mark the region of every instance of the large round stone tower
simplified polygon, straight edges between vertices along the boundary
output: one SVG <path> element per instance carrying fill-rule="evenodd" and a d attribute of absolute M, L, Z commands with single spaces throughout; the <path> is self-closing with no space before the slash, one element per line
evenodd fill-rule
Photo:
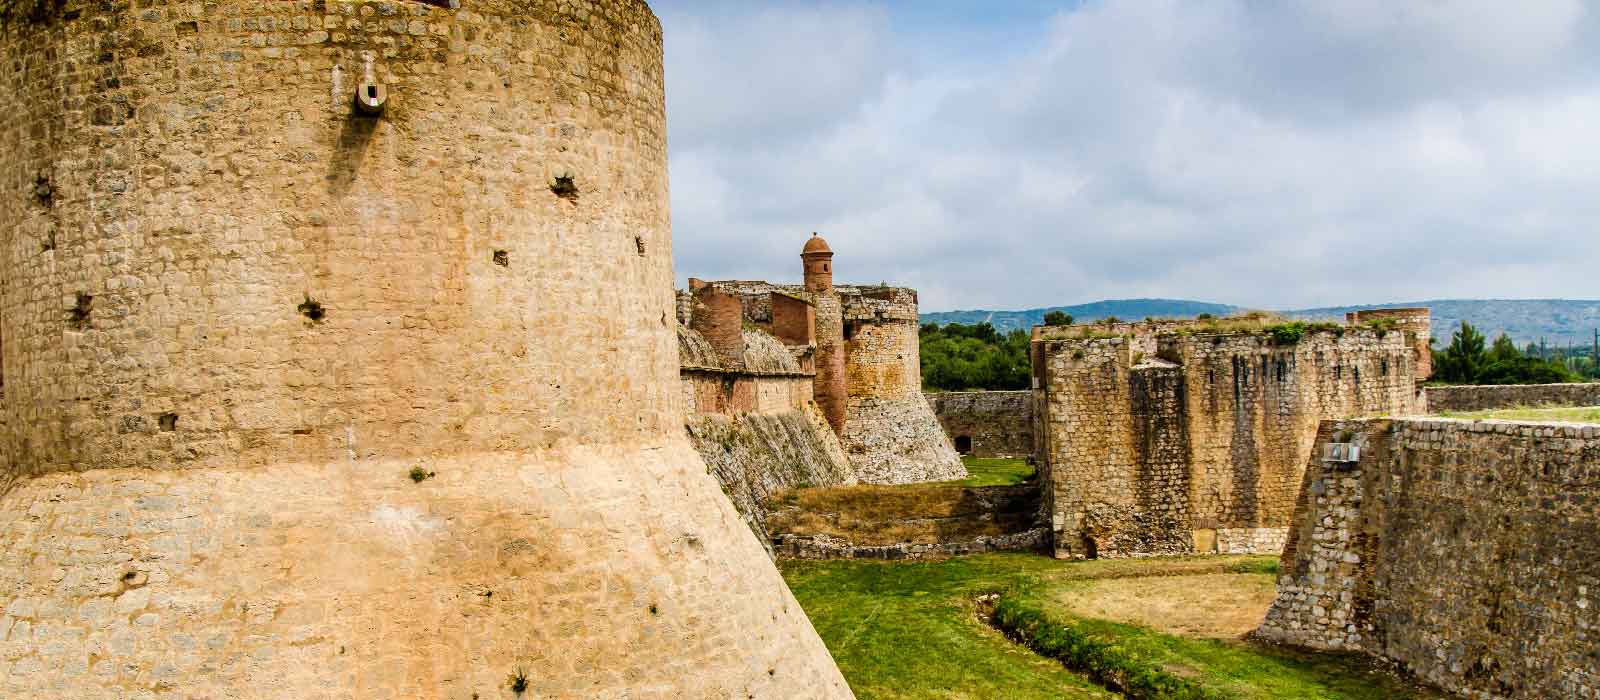
<path fill-rule="evenodd" d="M 799 607 L 683 436 L 673 309 L 660 25 L 642 0 L 340 0 L 105 3 L 43 0 L 40 14 L 9 16 L 0 42 L 0 310 L 0 697 L 482 698 L 847 698 L 851 695 Z"/>

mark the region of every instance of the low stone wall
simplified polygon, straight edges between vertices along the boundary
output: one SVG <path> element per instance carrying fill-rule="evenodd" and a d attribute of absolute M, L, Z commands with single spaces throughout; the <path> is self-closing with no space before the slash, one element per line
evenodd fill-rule
<path fill-rule="evenodd" d="M 1427 407 L 1429 412 L 1486 410 L 1522 406 L 1600 406 L 1600 383 L 1568 383 L 1535 385 L 1477 385 L 1428 387 L 1426 391 Z"/>
<path fill-rule="evenodd" d="M 940 392 L 925 393 L 925 397 L 946 434 L 959 453 L 982 457 L 1019 457 L 1031 455 L 1033 450 L 1032 411 L 1032 391 L 1014 391 Z"/>
<path fill-rule="evenodd" d="M 1595 653 L 1600 612 L 1600 426 L 1435 419 L 1371 420 L 1321 423 L 1281 565 L 1278 596 L 1257 634 L 1263 638 L 1317 649 L 1364 652 L 1393 661 L 1420 678 L 1468 697 L 1484 699 L 1600 698 L 1600 654 Z M 1349 441 L 1363 448 L 1358 462 L 1322 462 L 1321 445 Z"/>
<path fill-rule="evenodd" d="M 994 536 L 981 536 L 969 541 L 930 543 L 902 543 L 878 546 L 858 546 L 840 538 L 823 535 L 802 535 L 784 534 L 775 539 L 774 546 L 778 557 L 793 559 L 862 559 L 909 560 L 969 555 L 1000 551 L 1040 551 L 1048 548 L 1050 532 L 1048 528 L 1042 527 L 1018 533 Z"/>
<path fill-rule="evenodd" d="M 1036 484 L 1008 486 L 972 487 L 922 485 L 902 486 L 863 485 L 845 488 L 810 489 L 782 494 L 774 504 L 769 523 L 777 556 L 791 558 L 858 558 L 901 559 L 981 553 L 989 551 L 1038 549 L 1048 543 L 1048 532 L 1040 513 L 1041 492 Z"/>
<path fill-rule="evenodd" d="M 856 484 L 853 471 L 839 443 L 816 408 L 810 405 L 804 409 L 768 414 L 744 414 L 737 417 L 714 415 L 691 416 L 686 425 L 690 440 L 744 521 L 771 552 L 766 528 L 768 498 L 780 490 L 811 487 Z"/>

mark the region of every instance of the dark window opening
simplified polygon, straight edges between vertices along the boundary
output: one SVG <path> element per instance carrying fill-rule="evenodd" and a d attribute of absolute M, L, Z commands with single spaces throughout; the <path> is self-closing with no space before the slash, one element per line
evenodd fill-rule
<path fill-rule="evenodd" d="M 852 340 L 856 335 L 858 328 L 857 329 L 858 324 L 851 322 L 853 323 L 845 323 L 843 330 L 843 339 L 847 341 Z"/>
<path fill-rule="evenodd" d="M 972 437 L 963 435 L 956 437 L 954 443 L 956 451 L 961 454 L 970 454 L 972 450 Z"/>
<path fill-rule="evenodd" d="M 1334 378 L 1339 380 L 1342 376 L 1342 366 L 1336 365 L 1334 368 Z"/>
<path fill-rule="evenodd" d="M 829 264 L 824 263 L 823 268 L 823 272 L 829 272 Z"/>
<path fill-rule="evenodd" d="M 375 85 L 367 85 L 367 95 L 369 99 L 375 100 L 377 97 L 377 91 Z"/>
<path fill-rule="evenodd" d="M 1380 365 L 1380 371 L 1382 376 L 1388 376 L 1389 372 L 1389 364 L 1387 359 L 1382 359 Z"/>

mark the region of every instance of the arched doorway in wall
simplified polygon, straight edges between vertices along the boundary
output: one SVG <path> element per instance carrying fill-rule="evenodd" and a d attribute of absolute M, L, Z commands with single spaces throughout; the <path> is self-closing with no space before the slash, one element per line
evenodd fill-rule
<path fill-rule="evenodd" d="M 970 454 L 972 450 L 972 440 L 971 436 L 962 435 L 955 437 L 954 445 L 957 452 L 961 454 Z"/>

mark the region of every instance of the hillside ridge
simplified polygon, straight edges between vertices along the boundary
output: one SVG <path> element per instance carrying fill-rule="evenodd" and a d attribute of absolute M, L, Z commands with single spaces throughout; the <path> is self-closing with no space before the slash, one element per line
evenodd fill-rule
<path fill-rule="evenodd" d="M 1464 319 L 1492 338 L 1504 332 L 1519 344 L 1544 342 L 1551 346 L 1586 345 L 1593 342 L 1595 329 L 1600 329 L 1600 300 L 1550 298 L 1546 299 L 1442 299 L 1275 310 L 1287 317 L 1311 319 L 1341 319 L 1346 312 L 1377 308 L 1425 306 L 1432 309 L 1434 336 L 1441 344 L 1447 343 L 1453 331 Z M 997 310 L 973 309 L 923 313 L 922 321 L 941 324 L 989 322 L 1002 332 L 1041 324 L 1046 313 L 1059 310 L 1072 315 L 1079 322 L 1091 322 L 1114 316 L 1124 320 L 1136 320 L 1148 317 L 1190 317 L 1203 313 L 1222 315 L 1243 311 L 1246 307 L 1183 299 L 1142 298 L 1104 300 L 1083 304 L 1019 310 Z"/>

